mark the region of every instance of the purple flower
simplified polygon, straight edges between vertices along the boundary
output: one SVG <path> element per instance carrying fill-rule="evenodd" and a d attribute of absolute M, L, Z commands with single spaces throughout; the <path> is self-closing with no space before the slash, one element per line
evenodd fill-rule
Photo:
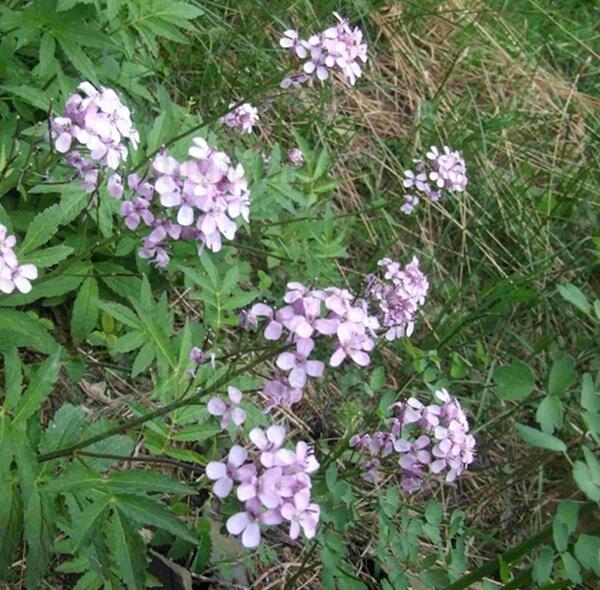
<path fill-rule="evenodd" d="M 247 458 L 247 450 L 235 444 L 229 451 L 227 463 L 213 461 L 208 463 L 206 467 L 206 476 L 210 479 L 216 481 L 213 490 L 216 495 L 221 498 L 227 497 L 231 491 L 235 480 L 239 479 L 238 472 L 239 468 L 244 464 Z"/>
<path fill-rule="evenodd" d="M 150 204 L 147 200 L 141 197 L 138 197 L 130 201 L 126 201 L 122 203 L 120 210 L 121 215 L 125 218 L 125 223 L 128 228 L 132 230 L 136 230 L 141 221 L 150 226 L 154 221 L 154 216 L 150 210 L 149 211 Z"/>
<path fill-rule="evenodd" d="M 348 355 L 358 366 L 367 366 L 370 362 L 370 358 L 367 353 L 374 348 L 374 343 L 365 335 L 364 330 L 360 325 L 352 322 L 345 322 L 338 327 L 337 332 L 338 341 L 336 345 L 336 349 L 332 355 L 330 360 L 330 364 L 333 368 L 339 366 Z"/>
<path fill-rule="evenodd" d="M 268 510 L 261 513 L 261 502 L 257 499 L 252 499 L 245 503 L 245 510 L 235 514 L 228 519 L 226 523 L 226 527 L 229 533 L 236 536 L 242 535 L 241 539 L 244 547 L 251 549 L 258 547 L 261 540 L 260 524 L 273 525 L 280 524 L 283 520 L 277 510 Z"/>
<path fill-rule="evenodd" d="M 299 148 L 291 148 L 287 153 L 287 157 L 290 163 L 294 166 L 302 166 L 305 161 L 302 152 Z"/>
<path fill-rule="evenodd" d="M 339 22 L 337 26 L 331 27 L 321 33 L 312 35 L 306 40 L 300 39 L 297 31 L 290 29 L 286 30 L 279 42 L 280 46 L 290 50 L 298 59 L 306 59 L 303 65 L 304 79 L 297 75 L 284 78 L 281 85 L 284 88 L 305 82 L 314 73 L 321 82 L 329 77 L 329 71 L 339 71 L 350 84 L 354 85 L 357 79 L 362 73 L 361 63 L 367 62 L 367 45 L 363 41 L 363 35 L 359 28 L 352 29 L 346 20 L 334 13 Z"/>
<path fill-rule="evenodd" d="M 221 118 L 220 122 L 232 128 L 238 129 L 243 133 L 251 133 L 253 128 L 258 122 L 259 118 L 257 109 L 248 103 L 244 103 Z M 235 103 L 230 103 L 229 108 L 231 109 Z"/>
<path fill-rule="evenodd" d="M 286 352 L 280 354 L 277 358 L 276 363 L 279 368 L 285 371 L 290 371 L 288 377 L 291 386 L 297 388 L 302 388 L 306 383 L 308 376 L 315 377 L 321 377 L 324 371 L 324 363 L 320 361 L 307 360 L 314 347 L 314 341 L 310 339 L 303 339 L 297 342 L 296 349 L 296 353 Z"/>
<path fill-rule="evenodd" d="M 250 431 L 249 436 L 254 445 L 261 451 L 260 462 L 264 467 L 269 468 L 274 466 L 276 452 L 282 445 L 284 441 L 286 433 L 285 428 L 276 425 L 270 427 L 265 431 L 257 427 Z"/>
<path fill-rule="evenodd" d="M 207 405 L 207 409 L 210 414 L 214 416 L 223 416 L 220 425 L 222 429 L 226 429 L 229 423 L 233 422 L 236 426 L 240 426 L 246 419 L 246 412 L 242 409 L 238 407 L 242 399 L 242 394 L 239 389 L 229 386 L 228 391 L 229 404 L 218 397 L 214 397 L 210 399 Z"/>
<path fill-rule="evenodd" d="M 0 290 L 5 293 L 11 293 L 15 288 L 22 293 L 28 293 L 32 290 L 31 280 L 37 279 L 38 275 L 37 267 L 32 264 L 27 264 L 19 265 L 14 257 L 14 265 L 10 256 L 7 262 L 6 254 L 0 269 Z"/>
<path fill-rule="evenodd" d="M 124 189 L 122 182 L 121 176 L 118 174 L 114 174 L 109 177 L 107 184 L 107 190 L 114 198 L 121 199 L 123 195 Z"/>
<path fill-rule="evenodd" d="M 318 504 L 310 503 L 310 499 L 305 495 L 299 495 L 294 498 L 294 502 L 286 502 L 281 508 L 281 514 L 286 520 L 290 521 L 290 529 L 289 534 L 292 539 L 296 539 L 299 535 L 301 530 L 308 539 L 312 539 L 315 535 L 320 516 L 320 508 Z"/>
<path fill-rule="evenodd" d="M 289 406 L 298 403 L 302 398 L 302 390 L 296 387 L 292 387 L 287 377 L 279 376 L 281 377 L 265 382 L 263 389 L 263 393 L 267 400 L 265 407 L 267 413 L 276 407 L 285 406 Z"/>

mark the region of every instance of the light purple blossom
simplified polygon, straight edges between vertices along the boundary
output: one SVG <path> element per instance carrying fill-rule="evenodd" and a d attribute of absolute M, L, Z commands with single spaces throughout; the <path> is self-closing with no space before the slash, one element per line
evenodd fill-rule
<path fill-rule="evenodd" d="M 220 425 L 222 429 L 226 429 L 229 423 L 233 422 L 236 426 L 240 426 L 246 420 L 246 412 L 239 407 L 243 397 L 241 391 L 231 385 L 228 389 L 228 395 L 229 401 L 225 402 L 220 398 L 215 396 L 210 399 L 207 404 L 207 409 L 210 414 L 214 416 L 222 416 Z"/>
<path fill-rule="evenodd" d="M 234 480 L 239 480 L 239 476 L 238 472 L 247 459 L 247 451 L 242 447 L 238 445 L 234 445 L 229 452 L 227 462 L 209 462 L 206 467 L 206 474 L 208 478 L 215 481 L 213 490 L 216 495 L 221 498 L 227 497 L 233 488 Z"/>
<path fill-rule="evenodd" d="M 15 288 L 22 293 L 29 293 L 32 288 L 31 281 L 37 279 L 38 275 L 38 271 L 36 266 L 32 264 L 19 264 L 14 248 L 16 245 L 16 239 L 14 235 L 8 235 L 8 230 L 4 225 L 0 224 L 0 290 L 4 293 L 9 294 L 13 292 Z"/>
<path fill-rule="evenodd" d="M 297 342 L 295 353 L 287 352 L 281 353 L 278 357 L 276 363 L 279 368 L 285 371 L 289 371 L 288 378 L 291 386 L 295 388 L 302 388 L 306 383 L 308 376 L 313 377 L 322 377 L 324 370 L 324 363 L 320 361 L 310 360 L 308 358 L 314 347 L 314 341 L 309 338 L 302 339 Z"/>
<path fill-rule="evenodd" d="M 280 85 L 284 88 L 311 80 L 313 74 L 321 81 L 326 80 L 329 76 L 330 71 L 339 71 L 349 84 L 354 85 L 357 79 L 362 73 L 361 63 L 367 63 L 367 44 L 363 42 L 363 34 L 359 28 L 351 28 L 346 20 L 334 13 L 339 22 L 336 26 L 331 27 L 320 33 L 311 35 L 307 40 L 301 39 L 297 31 L 292 29 L 286 30 L 279 42 L 280 46 L 289 50 L 299 59 L 305 60 L 302 68 L 304 75 L 287 76 Z"/>
<path fill-rule="evenodd" d="M 305 160 L 301 150 L 298 148 L 291 148 L 287 153 L 287 157 L 290 163 L 294 166 L 301 166 L 304 164 Z"/>
<path fill-rule="evenodd" d="M 220 119 L 221 123 L 233 128 L 237 129 L 244 133 L 248 134 L 252 132 L 253 128 L 258 122 L 259 118 L 257 109 L 248 103 L 244 103 L 228 113 Z M 229 108 L 231 109 L 235 103 L 230 103 Z"/>
<path fill-rule="evenodd" d="M 428 200 L 433 202 L 437 201 L 443 196 L 444 192 L 455 193 L 463 192 L 466 188 L 468 181 L 465 162 L 459 151 L 453 151 L 448 146 L 444 146 L 441 152 L 436 146 L 432 146 L 426 154 L 425 160 L 418 159 L 414 160 L 415 170 L 408 170 L 404 172 L 405 177 L 403 184 L 405 188 L 415 190 L 425 196 Z M 404 213 L 411 214 L 419 202 L 418 197 L 407 193 L 404 197 L 404 204 L 400 207 Z"/>
<path fill-rule="evenodd" d="M 391 454 L 390 443 L 397 457 L 397 463 L 401 470 L 401 487 L 406 493 L 411 493 L 421 488 L 426 473 L 439 474 L 445 472 L 445 480 L 452 483 L 474 461 L 475 439 L 469 432 L 468 420 L 458 400 L 450 395 L 446 389 L 435 392 L 436 403 L 425 405 L 413 396 L 405 402 L 394 403 L 390 407 L 394 412 L 394 416 L 388 420 L 389 432 L 361 433 L 352 437 L 350 446 L 370 455 L 370 461 L 382 459 Z M 365 465 L 369 481 L 373 481 L 379 468 L 379 463 Z"/>
<path fill-rule="evenodd" d="M 70 96 L 66 102 L 63 115 L 52 117 L 47 140 L 51 140 L 57 152 L 65 154 L 78 154 L 73 158 L 67 158 L 67 163 L 77 170 L 85 189 L 91 192 L 96 188 L 99 169 L 105 168 L 116 170 L 128 156 L 127 140 L 135 150 L 139 142 L 139 135 L 133 126 L 129 109 L 124 105 L 114 90 L 102 87 L 98 90 L 88 82 L 83 82 L 78 87 L 79 92 Z M 121 191 L 117 186 L 121 181 L 113 176 L 109 181 L 109 191 L 116 196 Z M 87 150 L 88 158 L 82 158 L 78 150 L 83 148 Z"/>

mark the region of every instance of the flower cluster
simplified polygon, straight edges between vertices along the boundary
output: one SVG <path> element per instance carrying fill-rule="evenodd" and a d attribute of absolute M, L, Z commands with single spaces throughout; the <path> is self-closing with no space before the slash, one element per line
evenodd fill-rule
<path fill-rule="evenodd" d="M 312 538 L 315 534 L 320 515 L 320 507 L 311 501 L 311 474 L 318 469 L 319 465 L 310 446 L 304 442 L 298 442 L 294 450 L 284 447 L 286 432 L 284 427 L 275 425 L 264 431 L 260 428 L 251 429 L 249 436 L 254 446 L 250 451 L 239 445 L 234 445 L 230 450 L 226 461 L 207 463 L 206 476 L 215 482 L 213 489 L 215 495 L 222 499 L 228 497 L 235 485 L 237 498 L 243 505 L 243 510 L 230 517 L 225 524 L 229 533 L 236 536 L 241 535 L 242 544 L 248 548 L 256 548 L 261 542 L 261 525 L 273 526 L 288 523 L 290 537 L 295 540 L 302 531 L 307 538 Z"/>
<path fill-rule="evenodd" d="M 357 79 L 362 74 L 361 63 L 367 62 L 367 44 L 363 42 L 363 34 L 359 28 L 351 28 L 346 20 L 334 13 L 339 22 L 336 26 L 331 27 L 320 33 L 311 35 L 307 40 L 301 39 L 297 31 L 293 29 L 286 30 L 279 42 L 281 47 L 288 49 L 298 58 L 304 60 L 303 73 L 285 77 L 281 84 L 282 87 L 296 86 L 308 81 L 312 81 L 311 77 L 314 73 L 319 80 L 324 81 L 329 77 L 329 71 L 338 70 L 350 84 L 354 85 Z"/>
<path fill-rule="evenodd" d="M 8 235 L 8 230 L 4 225 L 0 224 L 0 291 L 8 294 L 13 292 L 15 288 L 22 293 L 27 293 L 31 291 L 32 287 L 30 281 L 36 279 L 38 275 L 37 267 L 32 264 L 19 264 L 17 257 L 14 251 L 16 240 L 15 235 Z"/>
<path fill-rule="evenodd" d="M 302 152 L 299 148 L 291 148 L 287 153 L 287 158 L 290 163 L 294 166 L 302 166 L 305 161 Z"/>
<path fill-rule="evenodd" d="M 102 87 L 98 91 L 90 82 L 83 82 L 78 87 L 82 94 L 78 92 L 71 95 L 68 99 L 62 116 L 56 116 L 51 119 L 47 140 L 51 140 L 57 152 L 67 154 L 67 164 L 76 170 L 82 185 L 87 191 L 92 192 L 97 188 L 100 170 L 106 168 L 116 170 L 122 161 L 127 160 L 128 150 L 125 139 L 136 149 L 139 142 L 139 135 L 132 123 L 130 110 L 123 104 L 114 90 Z"/>
<path fill-rule="evenodd" d="M 246 327 L 257 326 L 259 317 L 267 318 L 263 336 L 269 341 L 277 341 L 283 338 L 294 350 L 282 352 L 275 361 L 280 373 L 264 385 L 263 393 L 268 400 L 266 409 L 281 405 L 288 405 L 298 402 L 302 396 L 302 389 L 310 378 L 322 377 L 326 363 L 311 358 L 316 339 L 330 338 L 333 350 L 328 364 L 336 368 L 348 357 L 361 367 L 367 366 L 370 362 L 369 352 L 375 347 L 376 330 L 379 326 L 377 319 L 369 314 L 367 301 L 358 300 L 348 290 L 332 287 L 322 290 L 310 289 L 299 283 L 291 282 L 283 298 L 286 305 L 279 310 L 262 303 L 255 304 L 250 310 L 243 313 L 242 322 Z"/>
<path fill-rule="evenodd" d="M 384 281 L 372 275 L 367 276 L 367 292 L 371 301 L 378 309 L 378 316 L 382 327 L 386 328 L 385 336 L 387 340 L 392 341 L 400 337 L 411 335 L 414 329 L 415 316 L 419 308 L 424 302 L 429 286 L 426 276 L 420 271 L 418 258 L 413 257 L 412 261 L 403 268 L 397 263 L 388 258 L 381 259 L 377 264 L 385 268 Z"/>
<path fill-rule="evenodd" d="M 467 185 L 466 165 L 459 151 L 453 151 L 445 145 L 441 154 L 437 147 L 432 146 L 426 154 L 426 160 L 414 160 L 416 170 L 405 170 L 405 179 L 403 183 L 405 188 L 414 190 L 423 195 L 430 201 L 438 201 L 443 195 L 443 190 L 451 193 L 464 191 Z M 404 203 L 400 209 L 406 214 L 411 214 L 419 202 L 419 197 L 409 193 L 404 196 Z"/>
<path fill-rule="evenodd" d="M 138 252 L 141 257 L 152 261 L 160 268 L 166 267 L 170 259 L 167 247 L 169 240 L 190 239 L 197 242 L 199 252 L 204 246 L 217 253 L 222 247 L 222 238 L 232 241 L 237 231 L 236 219 L 241 216 L 248 223 L 249 216 L 250 195 L 242 164 L 233 165 L 227 154 L 210 147 L 203 138 L 195 138 L 188 152 L 192 159 L 181 163 L 163 151 L 155 157 L 151 165 L 149 179 L 140 179 L 136 174 L 128 175 L 127 183 L 131 197 L 121 204 L 121 212 L 128 228 L 135 230 L 141 225 L 148 227 L 149 232 L 143 239 L 143 245 Z M 108 181 L 108 190 L 116 198 L 122 198 L 124 191 L 122 178 L 115 173 Z"/>
<path fill-rule="evenodd" d="M 365 479 L 372 482 L 380 478 L 381 460 L 395 453 L 399 464 L 402 470 L 400 483 L 403 490 L 409 493 L 419 490 L 422 486 L 425 473 L 439 474 L 446 472 L 445 480 L 452 483 L 474 460 L 475 439 L 469 432 L 468 420 L 458 400 L 450 395 L 447 390 L 442 389 L 434 393 L 439 402 L 426 406 L 413 396 L 405 402 L 398 402 L 389 407 L 395 414 L 388 422 L 389 430 L 355 435 L 350 442 L 351 446 L 366 452 L 372 457 L 364 463 Z"/>
<path fill-rule="evenodd" d="M 238 129 L 243 133 L 251 133 L 254 127 L 258 122 L 259 118 L 257 109 L 248 103 L 244 103 L 232 111 L 221 117 L 220 122 L 232 128 Z M 235 103 L 230 103 L 229 108 L 231 109 Z"/>

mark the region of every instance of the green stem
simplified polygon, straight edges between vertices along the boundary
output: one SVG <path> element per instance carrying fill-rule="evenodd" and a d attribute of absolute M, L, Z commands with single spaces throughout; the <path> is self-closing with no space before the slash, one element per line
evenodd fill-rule
<path fill-rule="evenodd" d="M 38 455 L 37 462 L 43 462 L 55 459 L 61 457 L 73 455 L 76 451 L 115 435 L 119 434 L 129 429 L 143 424 L 155 418 L 163 416 L 175 410 L 199 401 L 205 396 L 223 387 L 237 376 L 251 370 L 263 362 L 273 357 L 284 349 L 282 348 L 262 355 L 238 370 L 228 374 L 211 385 L 189 397 L 185 397 L 160 408 L 154 411 L 129 421 L 72 445 L 52 452 Z"/>
<path fill-rule="evenodd" d="M 462 590 L 466 588 L 470 588 L 473 584 L 497 572 L 500 567 L 501 559 L 504 563 L 509 564 L 517 560 L 532 551 L 532 550 L 552 536 L 552 525 L 549 525 L 536 534 L 501 554 L 489 560 L 476 570 L 454 582 L 445 588 L 445 590 Z M 580 517 L 582 517 L 594 509 L 595 503 L 590 502 L 584 505 L 580 512 Z"/>

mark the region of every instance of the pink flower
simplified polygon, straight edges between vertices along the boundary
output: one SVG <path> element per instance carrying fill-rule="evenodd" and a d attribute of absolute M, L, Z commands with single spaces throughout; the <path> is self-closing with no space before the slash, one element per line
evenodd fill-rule
<path fill-rule="evenodd" d="M 239 389 L 229 386 L 228 391 L 229 404 L 218 397 L 212 397 L 207 404 L 207 409 L 210 414 L 214 416 L 223 416 L 220 425 L 222 429 L 226 429 L 229 423 L 233 422 L 236 426 L 240 426 L 246 419 L 246 412 L 242 409 L 238 407 L 242 399 L 242 394 Z"/>
<path fill-rule="evenodd" d="M 244 464 L 247 458 L 247 453 L 245 449 L 235 444 L 229 451 L 227 463 L 219 462 L 209 462 L 206 467 L 206 476 L 212 480 L 216 480 L 213 490 L 216 495 L 221 498 L 227 497 L 232 489 L 235 479 L 239 479 L 238 472 L 239 468 Z"/>

